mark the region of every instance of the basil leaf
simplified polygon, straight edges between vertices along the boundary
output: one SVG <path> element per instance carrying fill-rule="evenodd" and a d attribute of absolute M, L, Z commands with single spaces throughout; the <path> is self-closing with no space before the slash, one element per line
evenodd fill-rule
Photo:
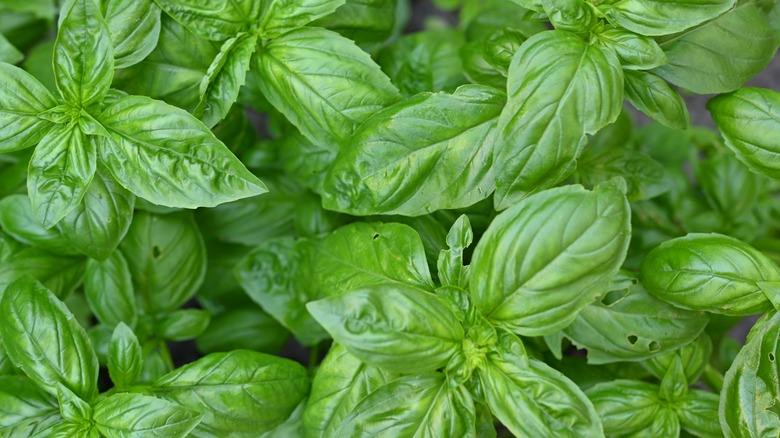
<path fill-rule="evenodd" d="M 747 341 L 726 373 L 721 393 L 719 411 L 720 424 L 725 435 L 731 437 L 756 437 L 771 436 L 780 431 L 780 416 L 777 411 L 780 399 L 780 370 L 778 370 L 777 361 L 780 356 L 780 313 L 775 312 L 762 316 L 750 331 Z"/>
<path fill-rule="evenodd" d="M 0 435 L 9 437 L 18 436 L 32 436 L 40 428 L 44 428 L 59 417 L 59 409 L 55 398 L 41 390 L 34 381 L 25 376 L 0 375 Z"/>
<path fill-rule="evenodd" d="M 768 180 L 761 175 L 751 172 L 732 152 L 721 149 L 696 162 L 693 169 L 697 181 L 709 205 L 724 217 L 737 223 L 740 217 L 752 211 L 756 206 Z"/>
<path fill-rule="evenodd" d="M 203 414 L 203 418 L 193 433 L 197 435 L 207 434 L 221 436 L 243 433 L 255 435 L 270 430 L 285 421 L 308 392 L 309 382 L 306 370 L 296 362 L 247 350 L 236 350 L 228 353 L 214 353 L 170 372 L 155 382 L 151 389 L 154 395 Z"/>
<path fill-rule="evenodd" d="M 4 35 L 0 34 L 0 62 L 11 64 L 16 64 L 20 62 L 25 59 L 24 54 L 18 50 L 15 46 L 8 41 Z"/>
<path fill-rule="evenodd" d="M 225 42 L 203 78 L 199 88 L 200 100 L 192 115 L 197 117 L 210 129 L 225 117 L 238 96 L 240 87 L 244 84 L 247 70 L 250 66 L 251 57 L 256 49 L 257 41 L 257 36 L 241 33 Z"/>
<path fill-rule="evenodd" d="M 285 344 L 289 335 L 288 331 L 271 316 L 259 308 L 241 308 L 239 309 L 231 309 L 212 317 L 209 325 L 204 332 L 196 339 L 198 351 L 203 353 L 224 352 L 239 349 L 248 349 L 268 353 L 278 353 Z"/>
<path fill-rule="evenodd" d="M 250 298 L 258 304 L 296 337 L 303 345 L 314 345 L 327 338 L 327 334 L 305 309 L 305 303 L 321 297 L 316 281 L 312 279 L 314 245 L 306 240 L 296 241 L 291 238 L 277 238 L 268 240 L 248 254 L 236 265 L 234 273 L 238 282 Z"/>
<path fill-rule="evenodd" d="M 592 404 L 577 386 L 562 374 L 540 361 L 533 359 L 528 360 L 528 368 L 523 368 L 514 361 L 494 353 L 488 355 L 486 364 L 479 370 L 479 376 L 487 403 L 496 418 L 516 436 L 558 436 L 570 434 L 591 437 L 604 437 L 601 422 Z"/>
<path fill-rule="evenodd" d="M 111 135 L 100 145 L 100 157 L 116 179 L 131 192 L 156 204 L 181 208 L 211 207 L 221 203 L 261 194 L 267 191 L 265 185 L 245 168 L 243 164 L 201 123 L 184 111 L 159 101 L 139 96 L 132 96 L 121 99 L 104 110 L 99 118 Z"/>
<path fill-rule="evenodd" d="M 109 90 L 113 78 L 114 58 L 110 33 L 103 16 L 93 0 L 69 0 L 63 5 L 59 20 L 59 28 L 53 54 L 54 75 L 57 88 L 67 103 L 76 108 L 86 107 L 100 102 Z"/>
<path fill-rule="evenodd" d="M 134 332 L 124 323 L 120 322 L 114 330 L 108 349 L 107 363 L 110 378 L 116 388 L 120 391 L 134 384 L 141 372 L 143 362 L 141 346 Z"/>
<path fill-rule="evenodd" d="M 616 177 L 621 177 L 627 182 L 627 199 L 634 201 L 654 198 L 667 192 L 673 188 L 673 179 L 669 172 L 663 165 L 644 153 L 624 147 L 600 147 L 586 149 L 579 161 L 579 167 L 575 175 L 576 179 L 585 186 L 593 187 Z"/>
<path fill-rule="evenodd" d="M 125 323 L 131 327 L 135 326 L 137 315 L 137 309 L 132 280 L 128 264 L 120 251 L 113 251 L 106 260 L 101 261 L 93 259 L 87 260 L 84 282 L 84 293 L 90 308 L 99 321 L 109 327 L 115 327 L 121 323 Z"/>
<path fill-rule="evenodd" d="M 470 222 L 467 215 L 461 215 L 455 222 L 450 229 L 447 235 L 447 241 L 448 249 L 442 250 L 439 254 L 437 263 L 438 271 L 438 278 L 443 286 L 457 286 L 463 288 L 467 287 L 469 278 L 469 267 L 463 265 L 464 257 L 464 251 L 471 245 L 473 238 L 473 233 Z"/>
<path fill-rule="evenodd" d="M 663 80 L 654 74 L 640 71 L 625 71 L 625 95 L 627 100 L 636 108 L 649 117 L 666 126 L 675 129 L 688 129 L 690 122 L 690 114 L 682 97 Z"/>
<path fill-rule="evenodd" d="M 388 372 L 379 367 L 365 364 L 349 352 L 342 344 L 334 343 L 317 370 L 312 383 L 311 393 L 305 410 L 303 419 L 307 436 L 340 437 L 336 432 L 345 419 L 355 408 L 361 400 L 381 387 L 396 378 L 396 375 Z"/>
<path fill-rule="evenodd" d="M 471 85 L 459 88 L 453 95 L 424 93 L 387 108 L 365 122 L 333 164 L 323 186 L 323 207 L 358 215 L 377 214 L 396 214 L 417 216 L 441 209 L 451 209 L 469 206 L 488 197 L 495 187 L 491 170 L 497 118 L 503 106 L 504 100 L 503 94 L 489 87 Z"/>
<path fill-rule="evenodd" d="M 88 403 L 81 399 L 66 387 L 60 383 L 56 383 L 56 390 L 57 398 L 61 415 L 64 419 L 79 423 L 85 423 L 91 420 L 93 412 L 91 407 Z"/>
<path fill-rule="evenodd" d="M 648 428 L 657 416 L 663 405 L 658 395 L 658 386 L 649 383 L 629 380 L 616 380 L 608 382 L 599 383 L 586 390 L 585 393 L 592 402 L 601 419 L 604 428 L 604 432 L 608 435 L 616 435 L 636 433 Z"/>
<path fill-rule="evenodd" d="M 535 35 L 527 40 L 515 55 L 509 69 L 507 88 L 508 101 L 499 118 L 498 127 L 499 131 L 495 159 L 497 164 L 495 205 L 498 210 L 505 209 L 529 194 L 555 185 L 573 172 L 576 158 L 586 142 L 585 134 L 592 134 L 616 120 L 620 113 L 623 96 L 623 73 L 616 55 L 611 50 L 595 45 L 589 45 L 578 36 L 564 31 L 547 31 Z"/>
<path fill-rule="evenodd" d="M 597 18 L 594 7 L 588 2 L 581 0 L 542 0 L 540 2 L 547 17 L 555 29 L 577 33 L 582 33 L 587 32 L 597 24 Z"/>
<path fill-rule="evenodd" d="M 370 53 L 374 51 L 393 36 L 399 34 L 404 21 L 399 12 L 404 6 L 401 1 L 393 0 L 348 0 L 331 14 L 312 22 L 313 26 L 326 28 L 337 32 L 347 38 L 354 41 L 364 50 Z"/>
<path fill-rule="evenodd" d="M 618 184 L 607 183 L 590 192 L 579 186 L 569 186 L 548 190 L 529 197 L 497 216 L 476 246 L 470 267 L 470 292 L 475 305 L 490 321 L 498 323 L 519 334 L 530 336 L 549 334 L 570 324 L 581 309 L 600 297 L 624 260 L 630 237 L 630 213 L 628 204 Z"/>
<path fill-rule="evenodd" d="M 459 437 L 476 437 L 476 414 L 473 400 L 467 390 L 462 386 L 453 388 L 449 386 L 444 373 L 426 373 L 397 379 L 381 387 L 365 397 L 345 419 L 335 436 L 346 437 L 378 436 L 383 435 L 425 437 L 431 438 L 444 436 Z"/>
<path fill-rule="evenodd" d="M 200 37 L 215 41 L 223 41 L 233 37 L 240 32 L 248 32 L 256 29 L 259 17 L 262 2 L 255 0 L 216 0 L 205 3 L 199 0 L 155 0 L 158 5 L 169 15 Z"/>
<path fill-rule="evenodd" d="M 642 362 L 641 365 L 659 379 L 661 379 L 671 365 L 674 360 L 679 357 L 682 362 L 687 382 L 696 382 L 707 367 L 711 358 L 712 352 L 712 341 L 710 337 L 706 332 L 702 332 L 694 341 L 678 349 L 664 353 Z"/>
<path fill-rule="evenodd" d="M 91 401 L 97 394 L 98 361 L 85 330 L 80 326 L 66 306 L 41 284 L 32 278 L 25 277 L 11 284 L 2 295 L 0 302 L 0 308 L 5 316 L 4 322 L 0 327 L 0 335 L 9 357 L 32 379 L 48 392 L 56 395 L 56 384 L 62 384 L 84 400 Z"/>
<path fill-rule="evenodd" d="M 771 303 L 756 282 L 780 280 L 780 269 L 772 260 L 745 243 L 726 235 L 694 233 L 665 242 L 646 255 L 641 266 L 642 282 L 652 294 L 679 307 L 728 315 L 751 315 L 771 309 Z"/>
<path fill-rule="evenodd" d="M 30 163 L 27 184 L 34 215 L 40 224 L 46 229 L 51 228 L 63 218 L 78 207 L 88 188 L 96 171 L 97 153 L 93 141 L 81 132 L 78 126 L 57 125 L 43 138 L 33 153 Z"/>
<path fill-rule="evenodd" d="M 158 337 L 175 341 L 183 341 L 193 339 L 197 337 L 205 331 L 209 324 L 211 319 L 211 315 L 208 311 L 197 309 L 180 309 L 167 314 L 158 321 L 155 327 L 155 333 Z"/>
<path fill-rule="evenodd" d="M 409 226 L 397 223 L 353 223 L 335 230 L 317 246 L 314 269 L 317 283 L 325 296 L 332 296 L 363 287 L 378 285 L 390 285 L 409 286 L 424 290 L 433 291 L 435 287 L 429 271 L 422 242 L 418 234 Z"/>
<path fill-rule="evenodd" d="M 164 313 L 177 309 L 194 295 L 203 281 L 206 269 L 206 248 L 199 231 L 190 214 L 181 212 L 167 215 L 155 215 L 137 212 L 130 228 L 120 248 L 128 264 L 132 277 L 134 289 L 140 298 L 141 307 L 148 314 Z"/>
<path fill-rule="evenodd" d="M 382 108 L 399 100 L 398 91 L 371 58 L 351 41 L 333 32 L 318 28 L 302 28 L 290 32 L 268 43 L 257 51 L 257 69 L 263 80 L 257 84 L 270 103 L 303 133 L 311 142 L 332 147 L 345 143 L 357 125 Z"/>
<path fill-rule="evenodd" d="M 716 419 L 717 417 L 719 398 L 717 394 L 706 392 L 699 390 L 690 390 L 686 398 L 679 403 L 676 411 L 681 425 L 683 429 L 692 434 L 698 436 L 723 436 L 723 432 L 719 423 Z"/>
<path fill-rule="evenodd" d="M 780 132 L 780 93 L 771 90 L 747 87 L 733 93 L 716 97 L 708 102 L 707 107 L 711 114 L 714 121 L 724 138 L 726 146 L 736 154 L 737 158 L 748 166 L 751 170 L 776 179 L 780 177 L 780 167 L 776 163 L 776 159 L 780 153 L 780 149 L 776 149 L 776 137 L 775 133 Z"/>
<path fill-rule="evenodd" d="M 308 303 L 306 307 L 312 315 L 333 337 L 335 341 L 343 344 L 353 354 L 368 364 L 379 366 L 388 371 L 403 373 L 417 373 L 435 370 L 445 365 L 458 349 L 464 336 L 464 331 L 457 318 L 441 299 L 428 292 L 402 285 L 383 284 L 366 287 L 347 293 Z"/>
<path fill-rule="evenodd" d="M 125 68 L 137 64 L 149 55 L 156 46 L 159 38 L 161 25 L 161 10 L 153 0 L 100 0 L 98 3 L 107 25 L 113 45 L 115 68 Z"/>
<path fill-rule="evenodd" d="M 704 329 L 709 319 L 701 313 L 682 310 L 656 298 L 646 292 L 642 286 L 635 286 L 624 296 L 613 302 L 597 302 L 589 305 L 581 310 L 572 324 L 562 331 L 577 347 L 587 349 L 588 364 L 601 364 L 620 361 L 645 359 L 683 346 L 693 341 Z"/>
<path fill-rule="evenodd" d="M 93 423 L 84 421 L 76 421 L 59 419 L 38 432 L 38 433 L 31 438 L 98 438 L 97 432 L 93 427 Z"/>
<path fill-rule="evenodd" d="M 764 14 L 754 4 L 745 4 L 735 8 L 722 16 L 678 37 L 661 44 L 668 58 L 668 64 L 653 70 L 655 74 L 676 85 L 700 94 L 726 93 L 736 90 L 765 68 L 774 56 L 778 47 L 778 40 L 773 30 L 768 26 Z M 739 53 L 740 57 L 734 57 L 734 53 Z M 733 3 L 733 0 L 721 3 Z M 702 8 L 697 4 L 694 8 Z"/>
<path fill-rule="evenodd" d="M 47 133 L 51 123 L 43 119 L 37 118 L 38 114 L 56 106 L 57 102 L 48 90 L 30 74 L 17 67 L 4 63 L 0 63 L 0 82 L 13 85 L 4 86 L 0 91 L 0 153 L 6 153 L 26 148 L 37 144 Z"/>
<path fill-rule="evenodd" d="M 717 17 L 732 8 L 736 0 L 686 0 L 671 2 L 664 0 L 620 0 L 615 2 L 605 4 L 602 8 L 608 21 L 615 25 L 643 35 L 656 36 L 677 33 Z"/>
<path fill-rule="evenodd" d="M 680 357 L 675 357 L 666 371 L 661 380 L 659 393 L 659 397 L 663 400 L 669 402 L 672 406 L 676 406 L 687 395 L 688 389 L 688 384 L 683 367 L 682 361 Z"/>
<path fill-rule="evenodd" d="M 8 285 L 21 278 L 29 276 L 41 282 L 45 287 L 53 292 L 60 298 L 67 298 L 81 283 L 85 268 L 85 262 L 83 258 L 61 256 L 36 248 L 26 248 L 13 255 L 10 260 L 0 264 L 0 294 Z"/>
<path fill-rule="evenodd" d="M 104 399 L 95 405 L 94 422 L 99 432 L 108 438 L 123 438 L 143 436 L 186 437 L 198 424 L 201 419 L 202 415 L 167 401 L 145 395 L 129 393 L 118 393 Z"/>
<path fill-rule="evenodd" d="M 58 229 L 66 240 L 80 252 L 94 259 L 105 260 L 113 253 L 126 233 L 131 223 L 135 197 L 121 186 L 101 163 L 98 163 L 96 172 L 80 203 L 56 225 Z"/>
<path fill-rule="evenodd" d="M 330 15 L 347 2 L 345 0 L 265 0 L 259 27 L 259 32 L 263 39 L 274 39 L 288 32 L 302 27 L 316 19 Z"/>
<path fill-rule="evenodd" d="M 609 28 L 597 34 L 598 43 L 615 51 L 624 69 L 631 70 L 645 70 L 655 68 L 663 65 L 668 62 L 665 54 L 656 41 L 651 38 L 618 28 Z"/>
<path fill-rule="evenodd" d="M 38 247 L 57 254 L 70 255 L 78 254 L 71 244 L 64 238 L 58 230 L 53 228 L 45 229 L 38 223 L 33 214 L 29 199 L 26 195 L 19 194 L 8 196 L 0 200 L 0 224 L 3 230 L 19 242 Z"/>

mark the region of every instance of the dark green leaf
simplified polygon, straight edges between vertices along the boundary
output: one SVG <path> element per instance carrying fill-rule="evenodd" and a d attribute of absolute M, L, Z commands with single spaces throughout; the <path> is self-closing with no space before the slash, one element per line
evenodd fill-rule
<path fill-rule="evenodd" d="M 211 319 L 211 315 L 208 311 L 199 309 L 180 309 L 167 314 L 160 319 L 155 327 L 155 334 L 162 338 L 175 341 L 183 341 L 193 339 L 199 336 L 205 331 L 209 324 Z"/>
<path fill-rule="evenodd" d="M 223 41 L 233 37 L 239 33 L 256 30 L 260 13 L 262 2 L 257 0 L 213 0 L 206 2 L 199 0 L 154 0 L 165 12 L 198 36 L 214 41 Z"/>
<path fill-rule="evenodd" d="M 696 179 L 708 202 L 712 207 L 725 217 L 735 222 L 743 215 L 751 211 L 756 205 L 767 184 L 768 180 L 757 174 L 752 172 L 731 153 L 724 150 L 719 150 L 706 158 L 695 162 L 694 169 Z M 721 120 L 719 115 L 717 120 Z"/>
<path fill-rule="evenodd" d="M 259 27 L 259 32 L 263 39 L 274 39 L 290 31 L 300 28 L 317 19 L 329 15 L 345 4 L 347 0 L 263 0 L 264 5 Z"/>
<path fill-rule="evenodd" d="M 114 251 L 106 260 L 102 261 L 91 259 L 87 261 L 84 283 L 84 293 L 90 308 L 100 322 L 110 327 L 114 327 L 121 323 L 125 323 L 131 327 L 135 326 L 137 309 L 131 275 L 127 262 L 120 251 Z"/>
<path fill-rule="evenodd" d="M 649 427 L 663 405 L 658 396 L 658 386 L 645 382 L 626 380 L 615 380 L 610 382 L 600 383 L 586 390 L 585 393 L 592 402 L 601 419 L 606 434 L 611 435 L 629 434 L 639 432 Z"/>
<path fill-rule="evenodd" d="M 672 189 L 673 185 L 672 177 L 663 165 L 644 153 L 632 149 L 621 147 L 600 147 L 598 148 L 590 148 L 583 153 L 575 176 L 579 182 L 588 187 L 593 187 L 616 177 L 621 177 L 627 182 L 627 198 L 632 201 L 654 198 Z"/>
<path fill-rule="evenodd" d="M 11 283 L 25 276 L 30 276 L 38 280 L 59 297 L 64 298 L 69 295 L 81 284 L 85 268 L 85 259 L 75 257 L 65 257 L 35 248 L 25 248 L 17 253 L 8 261 L 0 264 L 0 294 Z"/>
<path fill-rule="evenodd" d="M 98 361 L 85 330 L 75 320 L 71 312 L 48 290 L 38 282 L 27 276 L 11 284 L 4 292 L 0 301 L 0 307 L 4 316 L 4 322 L 0 327 L 0 336 L 11 360 L 45 390 L 53 394 L 57 393 L 56 384 L 62 384 L 84 400 L 91 401 L 97 394 Z"/>
<path fill-rule="evenodd" d="M 203 416 L 193 411 L 167 401 L 145 395 L 129 393 L 118 393 L 104 399 L 95 405 L 95 412 L 94 421 L 99 432 L 108 438 L 164 437 L 186 437 L 198 424 Z"/>
<path fill-rule="evenodd" d="M 667 0 L 620 0 L 607 3 L 601 8 L 605 11 L 606 18 L 615 25 L 643 35 L 656 36 L 677 33 L 717 17 L 730 9 L 734 4 L 736 0 L 683 0 L 671 2 Z"/>
<path fill-rule="evenodd" d="M 583 0 L 542 0 L 540 1 L 547 18 L 556 29 L 576 33 L 583 33 L 587 32 L 594 27 L 597 22 L 598 18 L 595 11 L 595 7 L 590 3 Z"/>
<path fill-rule="evenodd" d="M 45 229 L 37 222 L 33 214 L 29 198 L 25 195 L 18 194 L 9 196 L 0 200 L 0 224 L 5 232 L 20 242 L 41 248 L 54 253 L 66 255 L 74 255 L 79 253 L 73 247 L 61 234 L 58 230 L 53 228 Z"/>
<path fill-rule="evenodd" d="M 699 390 L 690 390 L 686 398 L 678 404 L 677 414 L 681 425 L 683 429 L 696 436 L 709 437 L 722 437 L 723 433 L 720 423 L 717 421 L 719 398 L 717 394 L 706 392 Z"/>
<path fill-rule="evenodd" d="M 17 67 L 4 63 L 0 63 L 0 82 L 7 84 L 0 89 L 0 142 L 0 153 L 5 153 L 26 148 L 37 144 L 47 133 L 51 125 L 48 121 L 38 118 L 38 114 L 54 107 L 57 103 L 48 90 L 29 74 Z"/>
<path fill-rule="evenodd" d="M 627 100 L 636 108 L 649 117 L 664 125 L 674 129 L 687 129 L 690 123 L 690 116 L 685 102 L 680 95 L 663 80 L 654 74 L 641 71 L 624 71 L 625 81 L 625 95 Z"/>
<path fill-rule="evenodd" d="M 398 11 L 404 7 L 403 3 L 396 0 L 349 0 L 331 14 L 314 21 L 312 25 L 332 30 L 354 41 L 367 52 L 372 52 L 395 34 L 399 33 L 401 24 L 403 24 L 403 17 L 399 17 Z"/>
<path fill-rule="evenodd" d="M 203 353 L 221 352 L 239 349 L 248 349 L 272 354 L 278 352 L 285 344 L 289 334 L 287 330 L 268 314 L 259 308 L 242 308 L 229 310 L 214 316 L 205 332 L 196 339 L 198 350 Z"/>
<path fill-rule="evenodd" d="M 678 357 L 682 360 L 683 367 L 687 382 L 692 383 L 696 382 L 709 364 L 712 353 L 712 341 L 709 335 L 704 331 L 692 342 L 678 349 L 664 353 L 643 362 L 640 364 L 658 378 L 661 379 L 670 367 L 673 360 Z"/>

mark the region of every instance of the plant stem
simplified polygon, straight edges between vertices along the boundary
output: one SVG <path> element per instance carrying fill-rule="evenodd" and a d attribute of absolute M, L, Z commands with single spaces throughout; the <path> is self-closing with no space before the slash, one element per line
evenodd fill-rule
<path fill-rule="evenodd" d="M 710 364 L 708 364 L 705 369 L 702 375 L 702 378 L 707 386 L 711 388 L 714 391 L 719 393 L 722 389 L 723 385 L 724 377 L 719 371 Z"/>

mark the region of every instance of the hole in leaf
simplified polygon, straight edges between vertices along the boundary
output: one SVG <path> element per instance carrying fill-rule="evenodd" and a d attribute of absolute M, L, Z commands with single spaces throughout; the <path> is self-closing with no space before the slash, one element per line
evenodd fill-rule
<path fill-rule="evenodd" d="M 771 353 L 770 351 L 769 355 L 769 359 L 772 363 L 773 362 L 775 361 L 775 357 L 774 353 Z"/>
<path fill-rule="evenodd" d="M 373 240 L 377 240 L 380 236 L 380 234 L 379 233 L 375 233 L 372 238 Z"/>
<path fill-rule="evenodd" d="M 155 259 L 159 258 L 161 256 L 162 252 L 160 248 L 160 247 L 155 245 L 152 249 L 152 254 Z"/>
<path fill-rule="evenodd" d="M 605 306 L 609 307 L 609 306 L 613 305 L 623 299 L 628 293 L 627 288 L 622 290 L 614 290 L 609 292 L 601 299 L 601 303 Z"/>
<path fill-rule="evenodd" d="M 629 335 L 628 334 L 627 339 L 630 344 L 634 345 L 637 343 L 638 339 L 639 338 L 635 335 Z"/>
<path fill-rule="evenodd" d="M 651 352 L 656 352 L 660 350 L 661 348 L 660 344 L 656 341 L 651 341 L 648 345 L 648 350 Z"/>

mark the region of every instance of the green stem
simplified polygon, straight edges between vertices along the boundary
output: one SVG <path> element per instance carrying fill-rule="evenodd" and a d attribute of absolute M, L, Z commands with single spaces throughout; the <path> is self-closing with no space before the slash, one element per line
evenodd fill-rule
<path fill-rule="evenodd" d="M 722 390 L 724 380 L 724 376 L 715 368 L 710 364 L 708 364 L 705 369 L 702 375 L 702 378 L 707 386 L 711 388 L 714 391 L 718 393 Z"/>
<path fill-rule="evenodd" d="M 161 340 L 158 345 L 159 347 L 160 354 L 168 369 L 168 371 L 172 371 L 175 367 L 167 344 L 165 340 Z"/>
<path fill-rule="evenodd" d="M 308 371 L 310 375 L 313 375 L 316 368 L 318 364 L 318 359 L 320 355 L 321 347 L 322 343 L 318 343 L 311 348 L 308 363 Z"/>

